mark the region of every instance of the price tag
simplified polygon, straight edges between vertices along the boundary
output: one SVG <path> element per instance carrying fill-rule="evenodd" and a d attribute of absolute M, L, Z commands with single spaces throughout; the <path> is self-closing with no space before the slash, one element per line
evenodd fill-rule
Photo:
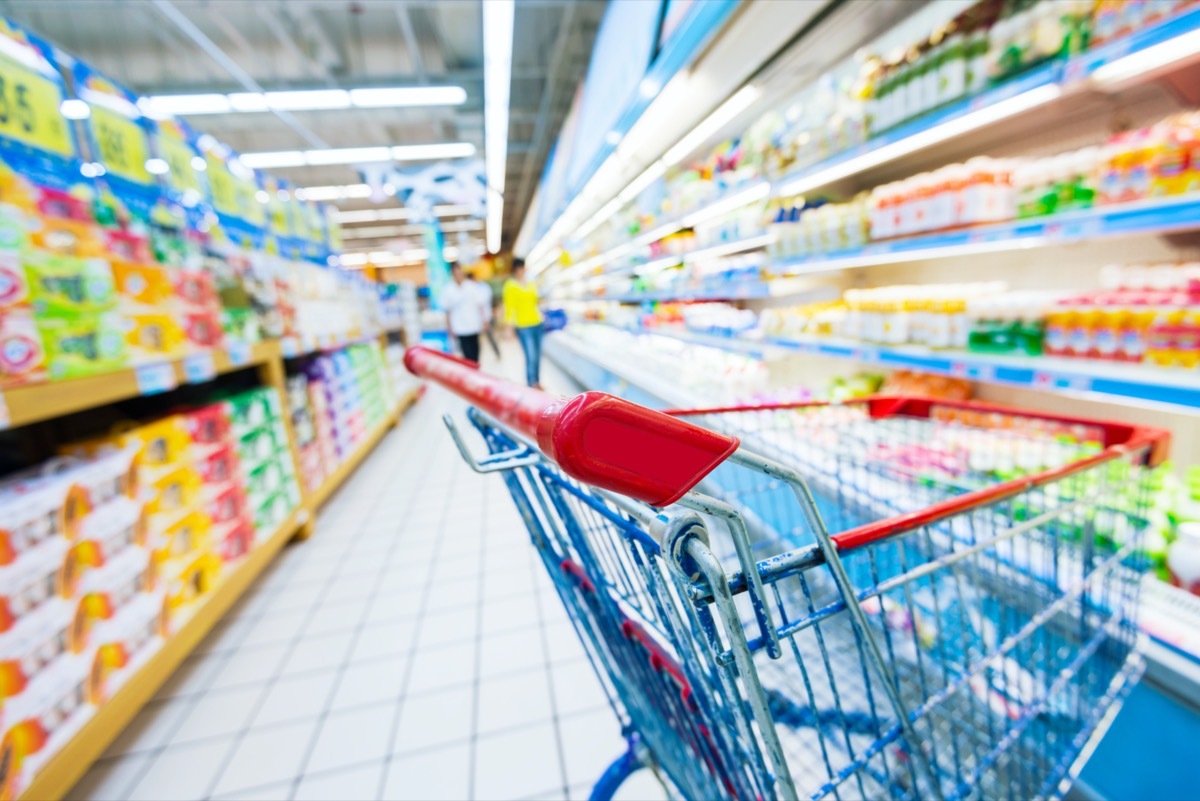
<path fill-rule="evenodd" d="M 242 340 L 230 338 L 226 340 L 226 347 L 227 357 L 230 363 L 235 366 L 239 366 L 247 364 L 250 360 L 251 354 L 251 349 L 250 344 Z"/>
<path fill-rule="evenodd" d="M 149 395 L 160 394 L 176 388 L 177 384 L 175 371 L 173 365 L 169 361 L 138 366 L 135 371 L 136 382 L 141 395 Z"/>
<path fill-rule="evenodd" d="M 957 377 L 967 377 L 969 374 L 969 369 L 967 364 L 962 362 L 952 362 L 950 365 L 950 375 Z"/>
<path fill-rule="evenodd" d="M 240 179 L 236 179 L 237 192 L 241 209 L 241 217 L 248 222 L 259 227 L 265 226 L 266 221 L 265 204 L 259 201 L 257 195 L 259 189 L 254 182 Z"/>
<path fill-rule="evenodd" d="M 208 175 L 213 205 L 218 212 L 230 216 L 237 217 L 241 216 L 237 186 L 234 178 L 223 161 L 214 155 L 208 154 L 206 158 Z"/>
<path fill-rule="evenodd" d="M 975 378 L 984 382 L 990 382 L 995 380 L 996 372 L 994 366 L 989 364 L 982 364 L 974 368 L 972 372 Z"/>
<path fill-rule="evenodd" d="M 114 111 L 94 104 L 91 108 L 90 122 L 99 152 L 100 160 L 108 171 L 123 178 L 143 184 L 149 184 L 154 181 L 145 166 L 148 155 L 148 145 L 146 132 L 141 126 Z"/>
<path fill-rule="evenodd" d="M 216 374 L 213 356 L 210 350 L 188 356 L 183 361 L 184 372 L 186 381 L 191 384 L 204 383 L 211 380 Z"/>
<path fill-rule="evenodd" d="M 58 109 L 63 97 L 61 88 L 57 83 L 6 57 L 0 56 L 0 135 L 61 156 L 70 156 L 75 152 L 68 125 Z"/>
<path fill-rule="evenodd" d="M 164 129 L 158 137 L 158 143 L 159 149 L 169 168 L 168 177 L 171 184 L 176 190 L 181 191 L 191 190 L 199 192 L 201 187 L 195 170 L 192 165 L 193 152 L 186 142 Z"/>

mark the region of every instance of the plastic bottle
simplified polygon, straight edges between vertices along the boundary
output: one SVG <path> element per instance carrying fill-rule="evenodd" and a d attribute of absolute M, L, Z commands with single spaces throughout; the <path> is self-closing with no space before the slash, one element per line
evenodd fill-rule
<path fill-rule="evenodd" d="M 938 105 L 952 102 L 966 95 L 968 84 L 968 43 L 961 32 L 953 32 L 946 38 L 938 69 L 938 86 L 937 99 Z"/>

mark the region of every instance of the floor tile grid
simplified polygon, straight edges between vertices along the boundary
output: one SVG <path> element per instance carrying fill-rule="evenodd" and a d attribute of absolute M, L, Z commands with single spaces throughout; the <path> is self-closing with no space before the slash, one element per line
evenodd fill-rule
<path fill-rule="evenodd" d="M 334 569 L 322 588 L 310 611 L 309 620 L 296 636 L 291 641 L 288 648 L 288 657 L 304 637 L 304 632 L 321 606 L 321 600 L 338 581 L 338 570 Z M 234 738 L 229 751 L 219 768 L 211 780 L 206 797 L 213 795 L 247 733 L 250 729 L 242 729 Z M 281 675 L 277 672 L 266 684 L 251 716 L 252 721 L 257 714 L 271 689 L 278 680 Z M 338 564 L 339 569 L 346 561 L 352 552 L 348 547 L 343 553 Z M 319 734 L 320 726 L 324 721 L 324 715 L 318 719 L 318 724 L 312 736 L 314 740 Z M 337 677 L 329 691 L 331 697 L 335 691 L 341 674 Z M 365 469 L 370 470 L 370 465 L 363 465 Z M 339 527 L 336 531 L 341 532 L 345 530 Z M 280 663 L 280 667 L 286 662 L 287 656 L 284 661 Z M 396 543 L 402 538 L 396 537 Z M 377 581 L 382 580 L 382 573 Z M 368 461 L 377 461 L 375 458 Z M 326 535 L 332 532 L 325 531 Z M 341 669 L 344 671 L 344 662 Z M 251 788 L 237 788 L 241 789 L 253 789 Z M 311 553 L 308 558 L 313 558 Z"/>
<path fill-rule="evenodd" d="M 437 418 L 443 410 L 461 411 L 463 404 L 441 389 L 434 388 L 323 510 L 315 540 L 288 549 L 211 639 L 197 650 L 197 660 L 210 659 L 208 680 L 187 682 L 187 694 L 172 696 L 174 704 L 187 705 L 173 722 L 173 730 L 183 727 L 231 658 L 266 651 L 248 638 L 287 619 L 299 625 L 265 682 L 258 682 L 259 699 L 239 736 L 276 731 L 293 739 L 304 758 L 283 780 L 235 787 L 221 785 L 238 748 L 229 746 L 229 733 L 186 743 L 224 751 L 208 785 L 208 793 L 227 798 L 373 798 L 442 797 L 560 798 L 585 796 L 605 764 L 620 753 L 619 725 L 604 703 L 567 617 L 501 479 L 470 473 Z M 388 733 L 384 757 L 342 762 L 325 770 L 313 764 L 349 671 L 388 664 L 377 642 L 385 627 L 406 629 L 409 645 L 403 655 L 401 691 L 389 710 L 378 711 Z M 262 706 L 324 607 L 360 597 L 359 615 L 335 667 L 324 668 L 313 677 L 335 670 L 316 716 L 303 726 L 292 720 L 266 725 L 258 720 Z M 468 696 L 467 740 L 400 752 L 395 743 L 407 709 L 420 701 L 427 710 L 443 701 Z M 497 687 L 529 686 L 527 673 L 540 678 L 548 719 L 526 720 L 507 728 L 481 731 L 484 691 L 494 700 Z M 463 685 L 411 686 L 418 655 L 435 655 L 438 649 L 470 654 L 470 673 Z M 479 777 L 485 742 L 493 775 L 497 758 L 538 756 L 533 772 L 547 779 L 529 779 L 523 792 L 510 792 Z M 131 791 L 150 769 L 188 751 L 172 746 L 174 731 L 156 749 L 106 761 L 97 773 L 137 768 L 138 780 L 123 782 Z M 409 617 L 379 617 L 377 609 L 410 602 L 417 593 L 398 593 L 395 585 L 423 572 L 425 579 Z M 521 659 L 497 658 L 499 644 L 529 643 L 536 639 L 536 651 Z M 430 633 L 469 618 L 460 639 L 439 632 L 437 645 L 426 645 Z M 336 721 L 380 705 L 375 702 L 337 707 Z M 233 692 L 251 695 L 241 684 L 221 688 L 227 701 Z M 564 741 L 564 724 L 571 727 L 570 759 Z M 103 798 L 126 798 L 128 793 L 108 789 Z M 469 786 L 456 784 L 463 765 Z M 375 571 L 369 589 L 361 589 L 370 572 Z M 565 691 L 569 712 L 558 703 Z M 437 497 L 441 507 L 420 502 Z M 586 766 L 572 771 L 582 754 Z"/>
<path fill-rule="evenodd" d="M 341 525 L 342 519 L 353 506 L 353 500 L 362 496 L 369 496 L 376 501 L 371 511 L 360 515 L 364 524 L 374 511 L 383 506 L 388 493 L 367 492 L 375 486 L 370 477 L 377 476 L 391 476 L 390 481 L 391 486 L 411 487 L 408 497 L 412 499 L 419 495 L 424 483 L 425 478 L 432 476 L 432 471 L 419 471 L 419 476 L 414 482 L 404 481 L 407 475 L 400 476 L 400 481 L 396 481 L 397 475 L 377 469 L 377 463 L 384 462 L 393 454 L 389 453 L 398 445 L 401 438 L 390 438 L 386 441 L 386 447 L 381 449 L 377 452 L 379 458 L 372 456 L 360 471 L 365 481 L 360 483 L 355 481 L 349 482 L 338 496 L 338 500 L 342 501 L 344 505 L 326 507 L 327 512 L 318 521 L 318 525 L 324 523 L 323 530 L 327 536 L 334 531 L 343 532 L 348 530 Z M 338 664 L 336 676 L 319 714 L 312 735 L 306 744 L 304 757 L 301 761 L 299 769 L 295 771 L 295 776 L 286 783 L 290 786 L 286 789 L 287 795 L 279 795 L 274 797 L 294 797 L 300 786 L 302 779 L 338 773 L 355 766 L 354 764 L 340 765 L 328 771 L 321 771 L 307 772 L 305 770 L 324 727 L 324 723 L 328 720 L 330 713 L 330 705 L 333 699 L 350 663 L 349 655 L 354 655 L 354 641 L 360 637 L 365 626 L 366 616 L 353 629 L 352 640 L 346 650 L 347 657 Z M 384 565 L 390 565 L 391 559 L 406 538 L 404 535 L 392 537 L 384 561 Z M 378 585 L 388 576 L 388 567 L 385 566 L 377 578 L 373 589 L 378 589 Z M 330 573 L 329 586 L 337 585 L 340 567 Z M 221 778 L 222 773 L 229 763 L 227 759 L 227 765 L 222 766 L 222 771 L 218 771 L 211 789 L 216 787 Z M 363 764 L 376 764 L 378 760 L 374 759 L 366 759 Z M 251 788 L 240 789 L 239 794 L 259 788 Z M 406 519 L 406 513 L 401 512 L 397 519 Z M 445 494 L 445 504 L 449 505 L 450 495 Z M 277 785 L 273 782 L 265 786 L 274 789 Z M 427 427 L 413 426 L 417 430 L 427 430 Z M 409 452 L 422 452 L 417 448 L 412 448 Z M 354 711 L 354 708 L 341 711 Z M 347 493 L 346 488 L 354 491 Z M 374 706 L 373 702 L 365 706 Z M 413 470 L 406 470 L 406 475 Z M 236 746 L 230 756 L 236 751 Z M 351 552 L 348 548 L 347 555 Z"/>
<path fill-rule="evenodd" d="M 237 751 L 237 746 L 249 729 L 242 729 L 235 737 L 230 748 L 220 766 L 213 776 L 206 795 L 210 795 L 219 782 L 230 760 Z M 309 621 L 321 607 L 321 599 L 337 582 L 337 570 L 334 569 L 314 599 L 308 614 Z M 135 789 L 145 772 L 150 769 L 156 759 L 168 748 L 175 735 L 174 731 L 167 739 L 167 744 L 153 751 L 142 772 L 132 779 L 129 785 L 130 790 Z M 259 701 L 249 718 L 252 722 L 258 713 L 258 708 L 261 704 L 278 678 L 278 673 L 265 684 Z M 304 636 L 303 632 L 307 626 L 307 622 L 297 635 L 293 637 L 287 648 L 287 652 L 279 665 L 286 663 L 287 657 Z M 192 706 L 202 701 L 212 681 L 208 681 L 206 686 L 196 691 L 191 702 Z M 241 614 L 236 613 L 230 620 L 228 625 L 236 625 L 242 622 Z M 345 527 L 339 526 L 331 530 L 327 529 L 323 532 L 328 537 L 336 531 L 340 533 L 345 531 Z M 342 552 L 339 566 L 348 558 L 351 552 L 348 548 Z M 250 632 L 247 626 L 234 648 L 242 644 L 242 639 Z M 370 463 L 378 461 L 375 454 L 364 466 L 365 470 L 370 470 Z M 218 735 L 212 739 L 229 742 L 229 735 Z M 186 712 L 180 719 L 175 731 L 189 718 Z M 280 727 L 291 725 L 292 721 L 285 721 L 274 725 Z M 311 560 L 317 555 L 309 551 L 307 558 Z M 310 544 L 306 543 L 302 545 L 292 547 L 308 548 Z M 336 683 L 331 689 L 331 693 L 336 687 Z M 260 728 L 272 728 L 268 725 Z M 379 457 L 386 455 L 380 452 Z M 336 519 L 335 515 L 328 516 Z M 215 671 L 213 679 L 217 676 Z"/>
<path fill-rule="evenodd" d="M 182 704 L 185 708 L 164 736 L 162 745 L 143 752 L 145 759 L 141 770 L 134 773 L 128 777 L 126 787 L 130 791 L 136 788 L 146 773 L 163 753 L 171 748 L 180 730 L 190 718 L 195 709 L 203 700 L 207 692 L 221 671 L 215 668 L 209 678 L 193 691 L 184 696 Z M 219 656 L 226 651 L 231 654 L 239 648 L 250 631 L 250 627 L 244 623 L 254 617 L 243 617 L 240 607 L 245 604 L 239 604 L 222 625 L 226 629 L 236 629 L 240 635 L 228 643 L 228 647 L 215 651 L 200 649 L 200 655 L 207 656 L 209 661 L 218 662 L 212 657 Z M 187 746 L 200 746 L 210 743 L 230 742 L 228 735 L 222 734 L 205 739 L 189 742 Z M 234 690 L 239 688 L 235 686 L 225 689 Z"/>
<path fill-rule="evenodd" d="M 312 758 L 313 748 L 316 747 L 318 734 L 314 734 L 313 738 L 293 782 L 292 790 L 288 796 L 292 800 L 300 786 L 301 779 L 305 777 L 308 764 Z M 421 605 L 416 616 L 416 629 L 413 634 L 413 645 L 420 635 L 421 622 L 424 618 L 425 607 L 432 584 L 432 569 L 426 578 L 424 588 L 421 593 Z M 330 712 L 330 706 L 334 697 L 331 693 L 329 698 L 325 698 L 325 706 L 318 720 L 318 731 L 322 728 Z M 347 652 L 347 656 L 338 670 L 338 683 L 346 674 L 346 670 L 349 666 L 350 658 L 353 654 L 353 642 L 352 647 Z M 388 550 L 388 560 L 390 563 L 391 556 L 406 538 L 402 535 L 395 537 Z M 445 538 L 438 536 L 430 566 L 437 564 L 438 549 Z M 359 621 L 359 626 L 355 628 L 353 640 L 357 640 L 365 629 L 365 615 L 363 620 Z M 443 500 L 443 517 L 454 495 L 446 493 Z M 412 667 L 412 646 L 410 646 L 410 653 L 404 671 L 408 672 Z M 383 779 L 380 780 L 378 797 L 383 797 L 384 787 Z M 380 573 L 377 583 L 383 582 L 386 573 Z M 376 495 L 377 502 L 382 502 L 383 495 Z M 421 471 L 421 476 L 429 476 L 430 472 Z M 389 743 L 388 754 L 392 750 Z"/>

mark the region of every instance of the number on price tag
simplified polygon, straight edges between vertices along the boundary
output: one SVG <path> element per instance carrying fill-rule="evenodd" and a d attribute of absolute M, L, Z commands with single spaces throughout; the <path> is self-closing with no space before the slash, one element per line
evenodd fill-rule
<path fill-rule="evenodd" d="M 59 110 L 62 99 L 62 89 L 53 81 L 5 57 L 0 56 L 0 135 L 61 156 L 70 156 L 75 152 L 68 125 Z"/>
<path fill-rule="evenodd" d="M 175 370 L 172 364 L 168 362 L 140 365 L 135 371 L 136 381 L 140 395 L 151 395 L 158 394 L 172 390 L 177 386 Z"/>
<path fill-rule="evenodd" d="M 186 381 L 192 384 L 208 382 L 216 375 L 216 371 L 212 353 L 208 351 L 190 355 L 184 359 L 183 366 Z"/>
<path fill-rule="evenodd" d="M 226 342 L 227 357 L 230 363 L 235 366 L 241 366 L 246 364 L 250 361 L 251 351 L 250 345 L 246 341 L 229 338 Z"/>
<path fill-rule="evenodd" d="M 143 127 L 115 112 L 102 106 L 92 105 L 90 122 L 99 152 L 101 162 L 109 172 L 137 183 L 150 184 L 153 180 L 145 166 L 148 153 L 147 135 Z"/>

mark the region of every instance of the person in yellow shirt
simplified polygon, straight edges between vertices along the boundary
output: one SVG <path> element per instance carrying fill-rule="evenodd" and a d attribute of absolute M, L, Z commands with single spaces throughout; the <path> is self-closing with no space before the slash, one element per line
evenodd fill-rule
<path fill-rule="evenodd" d="M 537 289 L 532 282 L 527 281 L 524 260 L 519 258 L 513 260 L 512 275 L 503 285 L 502 300 L 506 321 L 514 327 L 525 356 L 528 385 L 540 389 L 540 365 L 543 330 L 543 319 L 540 309 Z"/>

